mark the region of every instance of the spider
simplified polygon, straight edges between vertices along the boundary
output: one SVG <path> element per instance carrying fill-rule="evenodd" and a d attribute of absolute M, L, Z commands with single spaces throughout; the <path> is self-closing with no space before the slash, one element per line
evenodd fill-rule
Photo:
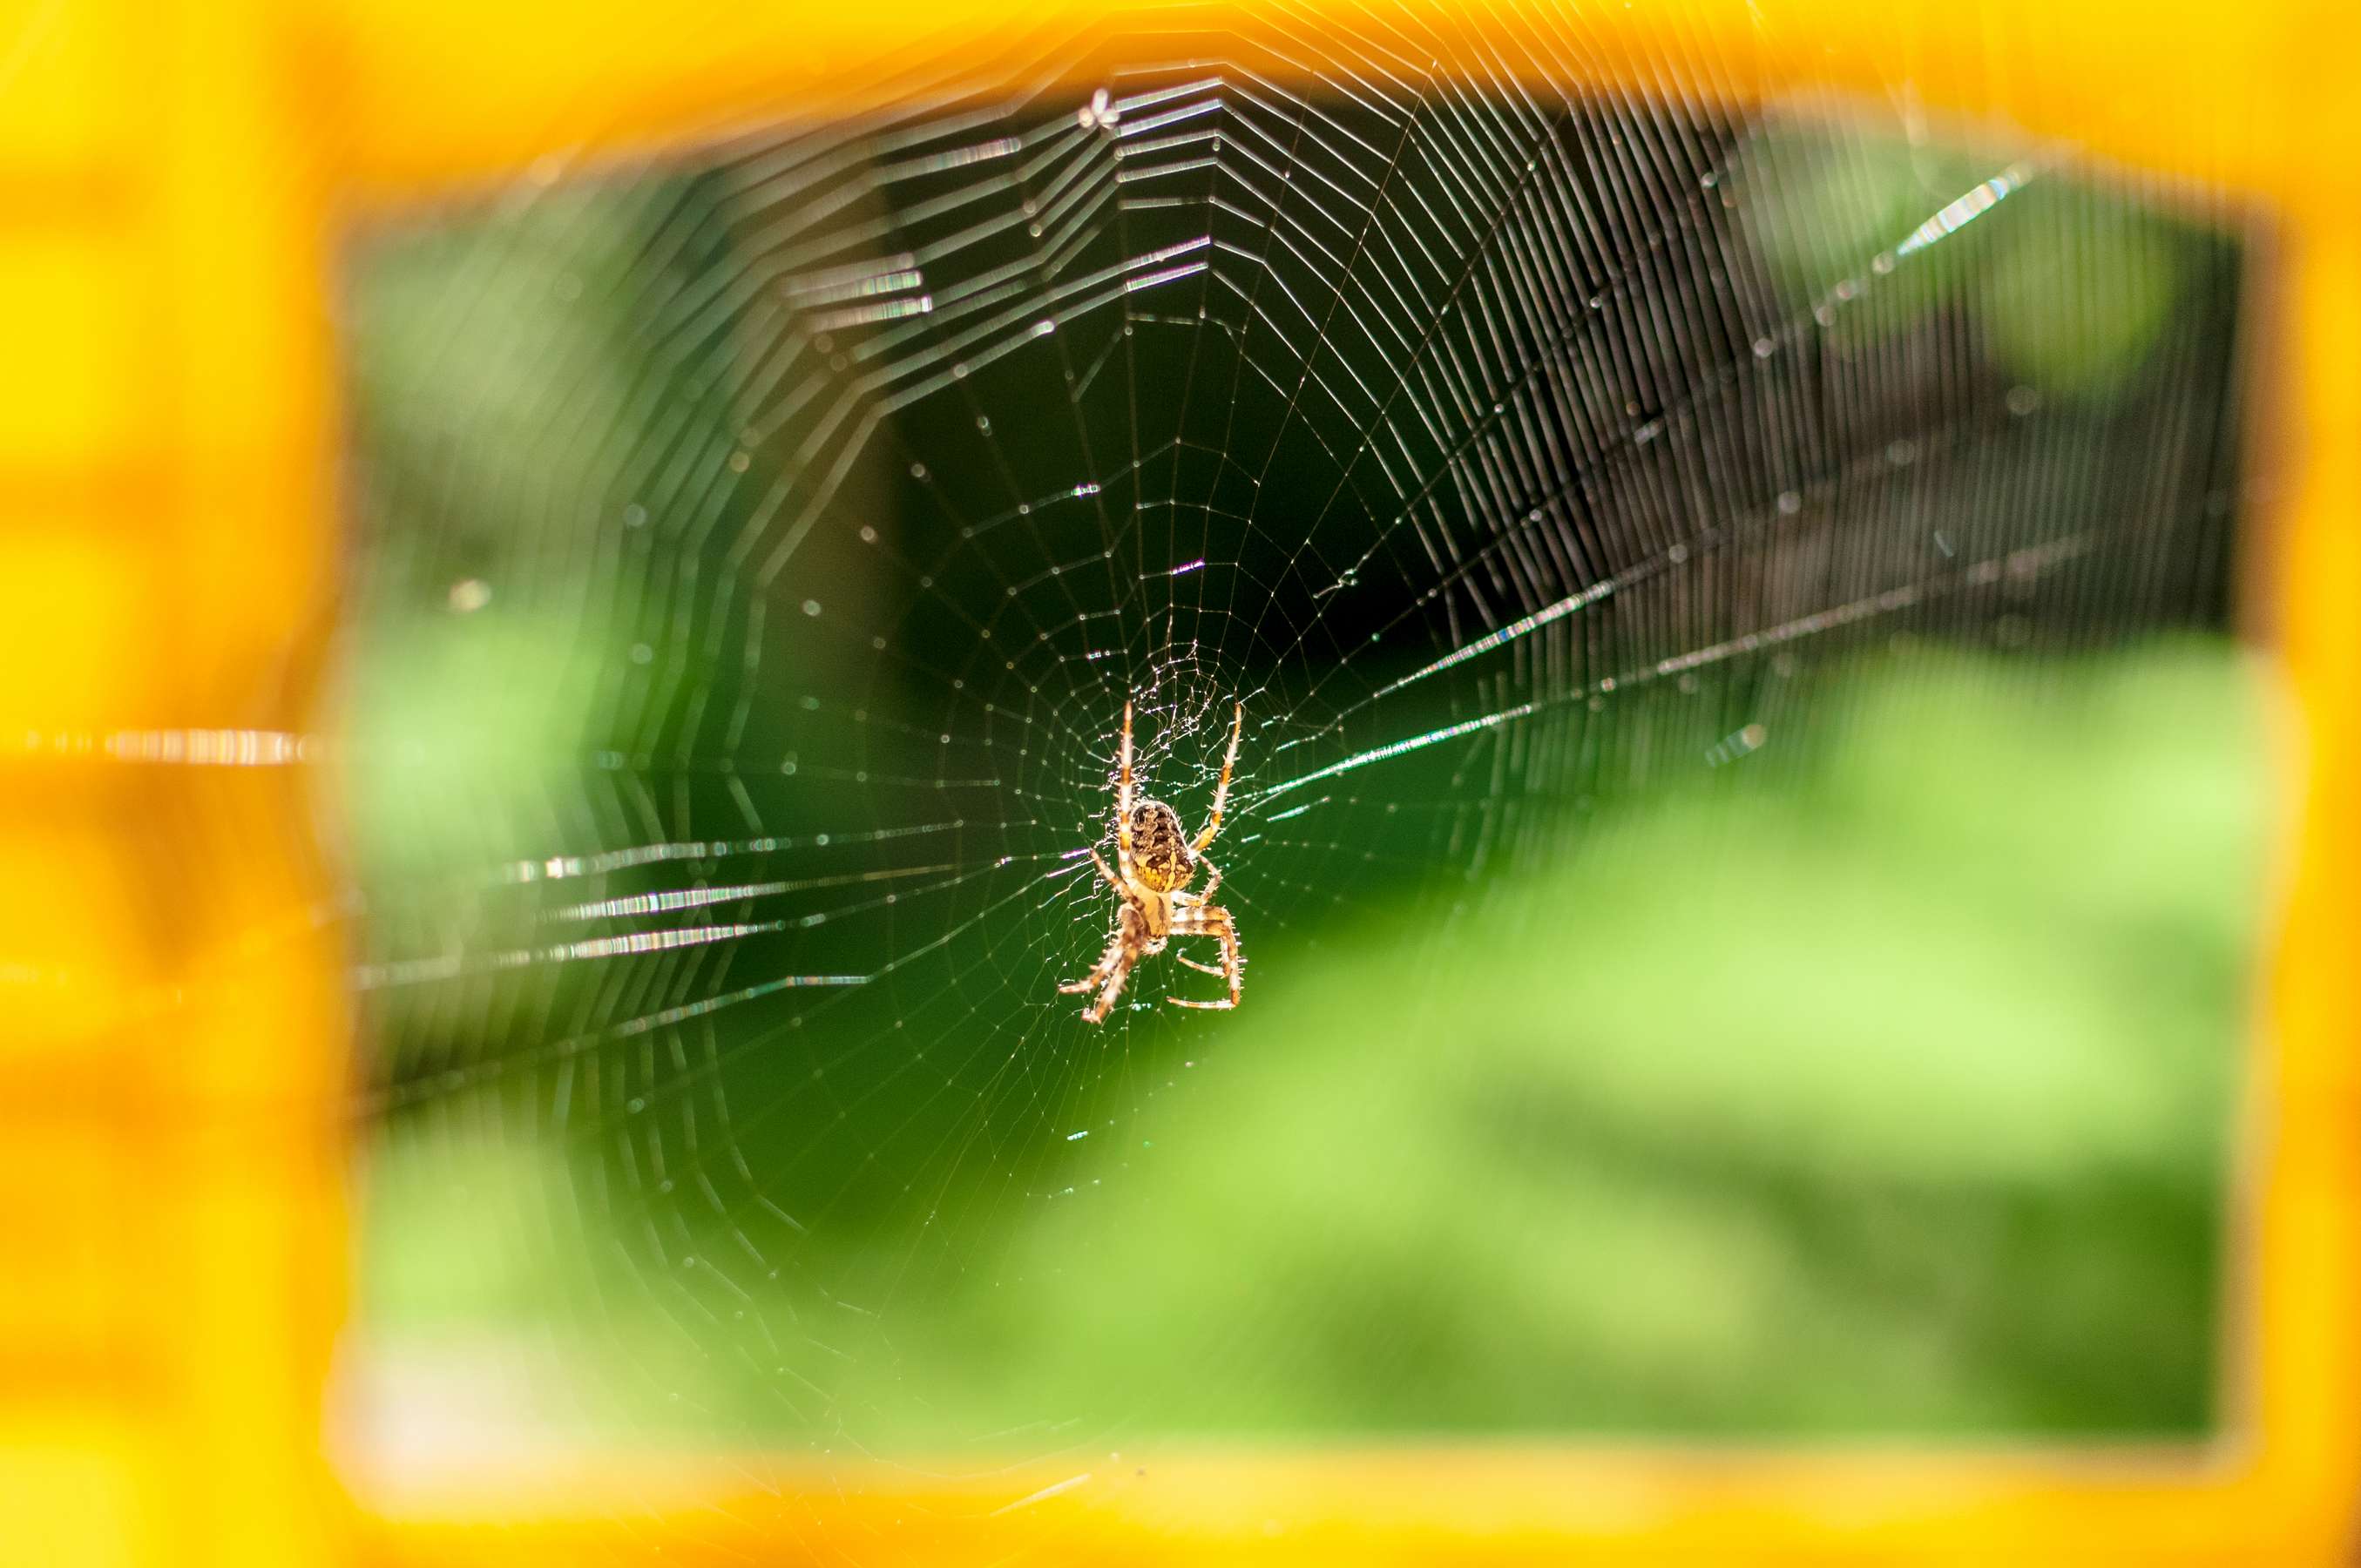
<path fill-rule="evenodd" d="M 1097 870 L 1120 898 L 1114 934 L 1100 961 L 1083 979 L 1059 986 L 1060 993 L 1099 992 L 1082 1014 L 1093 1025 L 1104 1020 L 1139 959 L 1161 952 L 1172 937 L 1210 936 L 1220 943 L 1223 960 L 1219 969 L 1176 954 L 1176 962 L 1226 979 L 1227 998 L 1212 1000 L 1165 999 L 1176 1006 L 1219 1010 L 1234 1009 L 1240 1002 L 1242 959 L 1233 916 L 1211 901 L 1223 873 L 1201 854 L 1219 830 L 1242 730 L 1243 704 L 1236 705 L 1232 732 L 1208 821 L 1193 840 L 1187 837 L 1175 809 L 1160 801 L 1134 801 L 1132 704 L 1127 700 L 1124 713 L 1114 815 L 1118 870 L 1110 868 L 1093 847 L 1089 852 Z M 1201 863 L 1212 873 L 1202 894 L 1185 891 Z"/>

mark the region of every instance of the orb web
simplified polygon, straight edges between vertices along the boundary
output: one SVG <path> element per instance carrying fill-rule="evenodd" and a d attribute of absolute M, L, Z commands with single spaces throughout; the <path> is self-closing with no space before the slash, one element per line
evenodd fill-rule
<path fill-rule="evenodd" d="M 453 1256 L 532 1325 L 497 1360 L 543 1424 L 845 1453 L 888 1449 L 930 1404 L 919 1303 L 997 1288 L 1015 1228 L 1137 1179 L 1169 1107 L 1221 1072 L 1255 1007 L 1391 910 L 1403 969 L 1447 975 L 1473 910 L 1577 850 L 1613 802 L 1806 759 L 1852 711 L 1826 672 L 1910 649 L 2070 650 L 2224 618 L 2235 488 L 2236 252 L 2206 203 L 1991 131 L 1933 132 L 1844 103 L 1742 110 L 1703 97 L 1573 91 L 1546 57 L 1445 76 L 1406 35 L 1306 40 L 1274 15 L 1256 50 L 1148 52 L 1099 82 L 752 134 L 658 164 L 568 167 L 365 240 L 350 278 L 357 547 L 347 674 L 368 1077 L 360 1113 L 385 1130 L 384 1183 L 437 1193 Z M 1156 957 L 1097 1027 L 1056 989 L 1098 957 L 1114 913 L 1086 852 L 1107 842 L 1116 728 L 1133 702 L 1143 791 L 1202 822 L 1235 703 L 1245 735 L 1217 857 L 1249 962 L 1238 1014 L 1168 1008 L 1220 984 Z M 1111 1421 L 1020 1390 L 998 1427 L 948 1434 L 1032 1451 L 1097 1441 Z"/>

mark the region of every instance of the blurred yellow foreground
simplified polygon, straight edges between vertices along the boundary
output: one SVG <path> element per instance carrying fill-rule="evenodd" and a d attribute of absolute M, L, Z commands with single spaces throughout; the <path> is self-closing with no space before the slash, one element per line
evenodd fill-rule
<path fill-rule="evenodd" d="M 412 1477 L 334 1448 L 327 1402 L 351 1287 L 348 958 L 309 751 L 325 644 L 339 615 L 341 371 L 330 326 L 340 247 L 362 226 L 567 159 L 646 160 L 743 126 L 1100 76 L 1168 34 L 1235 37 L 1243 57 L 1271 17 L 1249 5 L 460 5 L 405 0 L 14 0 L 0 21 L 0 169 L 5 169 L 10 377 L 0 404 L 8 511 L 0 541 L 0 1563 L 206 1564 L 660 1562 L 1556 1562 L 1577 1560 L 2323 1563 L 2345 1560 L 2361 1462 L 2361 218 L 2356 20 L 2340 6 L 1648 1 L 1590 7 L 1381 5 L 1444 64 L 1543 57 L 1597 88 L 1677 89 L 1745 104 L 1815 88 L 1988 120 L 2254 204 L 2266 315 L 2248 419 L 2267 521 L 2258 610 L 2288 689 L 2266 1007 L 2254 1033 L 2265 1097 L 2246 1190 L 2226 1441 L 2191 1450 L 1741 1450 L 1533 1443 L 1195 1453 L 1159 1464 L 1153 1486 L 1060 1492 L 1071 1466 L 943 1484 L 850 1457 L 583 1458 Z M 1294 29 L 1362 26 L 1368 10 L 1319 0 L 1283 13 Z"/>

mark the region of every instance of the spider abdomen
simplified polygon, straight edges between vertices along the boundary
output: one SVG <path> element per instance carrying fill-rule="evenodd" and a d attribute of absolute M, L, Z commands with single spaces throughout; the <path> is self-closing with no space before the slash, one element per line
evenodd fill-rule
<path fill-rule="evenodd" d="M 1164 802 L 1148 801 L 1134 806 L 1129 823 L 1135 874 L 1143 885 L 1157 892 L 1170 892 L 1185 886 L 1194 874 L 1194 856 L 1177 813 Z"/>

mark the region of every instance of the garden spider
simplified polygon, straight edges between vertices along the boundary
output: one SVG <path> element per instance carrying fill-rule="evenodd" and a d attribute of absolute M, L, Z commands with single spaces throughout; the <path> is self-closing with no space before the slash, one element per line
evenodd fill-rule
<path fill-rule="evenodd" d="M 1173 937 L 1211 936 L 1222 946 L 1222 964 L 1218 969 L 1176 954 L 1176 960 L 1187 967 L 1226 979 L 1227 998 L 1198 1001 L 1167 996 L 1175 1006 L 1219 1010 L 1235 1008 L 1240 999 L 1242 958 L 1232 915 L 1211 901 L 1223 873 L 1201 854 L 1219 830 L 1242 730 L 1243 704 L 1235 706 L 1232 733 L 1208 821 L 1193 840 L 1186 837 L 1175 809 L 1159 801 L 1134 802 L 1132 703 L 1126 702 L 1114 811 L 1118 871 L 1110 868 L 1093 847 L 1089 853 L 1099 872 L 1119 895 L 1115 930 L 1103 957 L 1085 978 L 1059 986 L 1060 993 L 1099 992 L 1082 1015 L 1094 1025 L 1104 1020 L 1139 959 L 1160 952 Z M 1202 894 L 1186 892 L 1200 862 L 1213 873 Z"/>

